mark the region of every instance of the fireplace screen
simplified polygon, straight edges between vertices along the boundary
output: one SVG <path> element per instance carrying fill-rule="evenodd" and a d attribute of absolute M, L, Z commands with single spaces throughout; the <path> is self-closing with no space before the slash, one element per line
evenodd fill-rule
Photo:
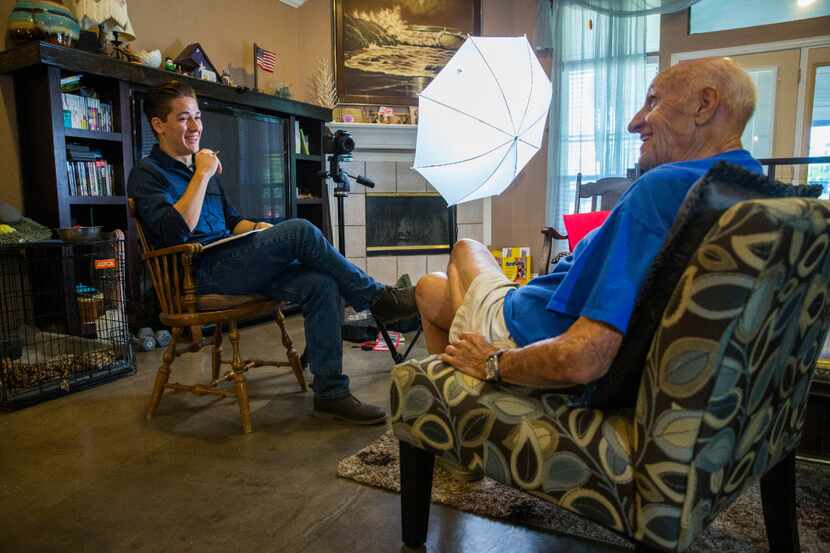
<path fill-rule="evenodd" d="M 393 255 L 415 255 L 447 253 L 454 238 L 454 220 L 453 211 L 439 194 L 432 193 L 366 193 L 366 240 L 368 256 Z"/>

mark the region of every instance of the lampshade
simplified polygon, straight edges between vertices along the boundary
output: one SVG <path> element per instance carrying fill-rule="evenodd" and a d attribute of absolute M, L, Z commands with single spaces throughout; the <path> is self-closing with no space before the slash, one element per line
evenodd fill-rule
<path fill-rule="evenodd" d="M 112 32 L 117 30 L 119 41 L 130 41 L 136 38 L 128 15 L 127 0 L 75 0 L 75 13 L 82 30 L 88 30 L 97 31 L 100 25 L 107 34 L 107 39 L 112 39 Z"/>

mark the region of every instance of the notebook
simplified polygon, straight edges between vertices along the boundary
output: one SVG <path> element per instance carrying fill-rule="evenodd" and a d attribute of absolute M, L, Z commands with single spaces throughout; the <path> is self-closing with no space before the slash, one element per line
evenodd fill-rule
<path fill-rule="evenodd" d="M 224 244 L 235 241 L 255 233 L 257 233 L 267 229 L 263 228 L 260 228 L 258 229 L 254 229 L 243 233 L 237 234 L 232 235 L 222 239 L 215 241 L 203 246 L 202 251 Z"/>

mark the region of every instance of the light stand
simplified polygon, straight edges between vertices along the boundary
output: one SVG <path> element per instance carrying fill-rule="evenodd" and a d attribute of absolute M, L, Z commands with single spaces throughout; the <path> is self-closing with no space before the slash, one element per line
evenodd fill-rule
<path fill-rule="evenodd" d="M 333 193 L 337 200 L 338 230 L 338 249 L 342 255 L 346 257 L 345 244 L 344 203 L 350 192 L 350 178 L 354 179 L 360 184 L 369 188 L 374 188 L 375 184 L 371 179 L 361 175 L 355 176 L 348 173 L 340 167 L 340 162 L 347 162 L 352 160 L 351 150 L 354 146 L 353 140 L 345 153 L 341 149 L 335 146 L 335 151 L 329 159 L 329 170 L 320 172 L 321 177 L 331 178 L 335 185 Z M 376 324 L 395 363 L 400 363 L 404 361 L 417 341 L 422 331 L 420 325 L 417 333 L 411 341 L 403 354 L 399 353 L 383 323 L 375 319 Z"/>
<path fill-rule="evenodd" d="M 330 178 L 336 184 L 333 192 L 337 202 L 338 228 L 338 249 L 343 256 L 346 257 L 345 243 L 344 203 L 350 192 L 350 178 L 354 179 L 360 184 L 369 188 L 374 188 L 375 184 L 372 180 L 360 175 L 356 176 L 349 174 L 340 167 L 340 162 L 347 162 L 352 160 L 352 153 L 333 153 L 329 159 L 329 170 L 321 172 L 321 177 Z"/>

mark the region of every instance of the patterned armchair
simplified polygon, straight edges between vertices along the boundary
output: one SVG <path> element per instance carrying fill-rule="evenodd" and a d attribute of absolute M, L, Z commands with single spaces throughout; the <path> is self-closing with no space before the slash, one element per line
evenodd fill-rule
<path fill-rule="evenodd" d="M 770 549 L 778 553 L 799 551 L 795 507 L 795 449 L 799 441 L 815 361 L 828 330 L 830 262 L 830 202 L 803 198 L 748 200 L 729 208 L 706 233 L 675 286 L 647 352 L 635 408 L 587 408 L 573 402 L 570 396 L 481 382 L 454 370 L 435 357 L 400 364 L 392 370 L 391 423 L 401 445 L 401 479 L 403 540 L 409 547 L 420 547 L 426 536 L 433 463 L 435 455 L 530 493 L 600 523 L 636 541 L 639 551 L 686 551 L 697 535 L 750 485 L 760 480 Z"/>

